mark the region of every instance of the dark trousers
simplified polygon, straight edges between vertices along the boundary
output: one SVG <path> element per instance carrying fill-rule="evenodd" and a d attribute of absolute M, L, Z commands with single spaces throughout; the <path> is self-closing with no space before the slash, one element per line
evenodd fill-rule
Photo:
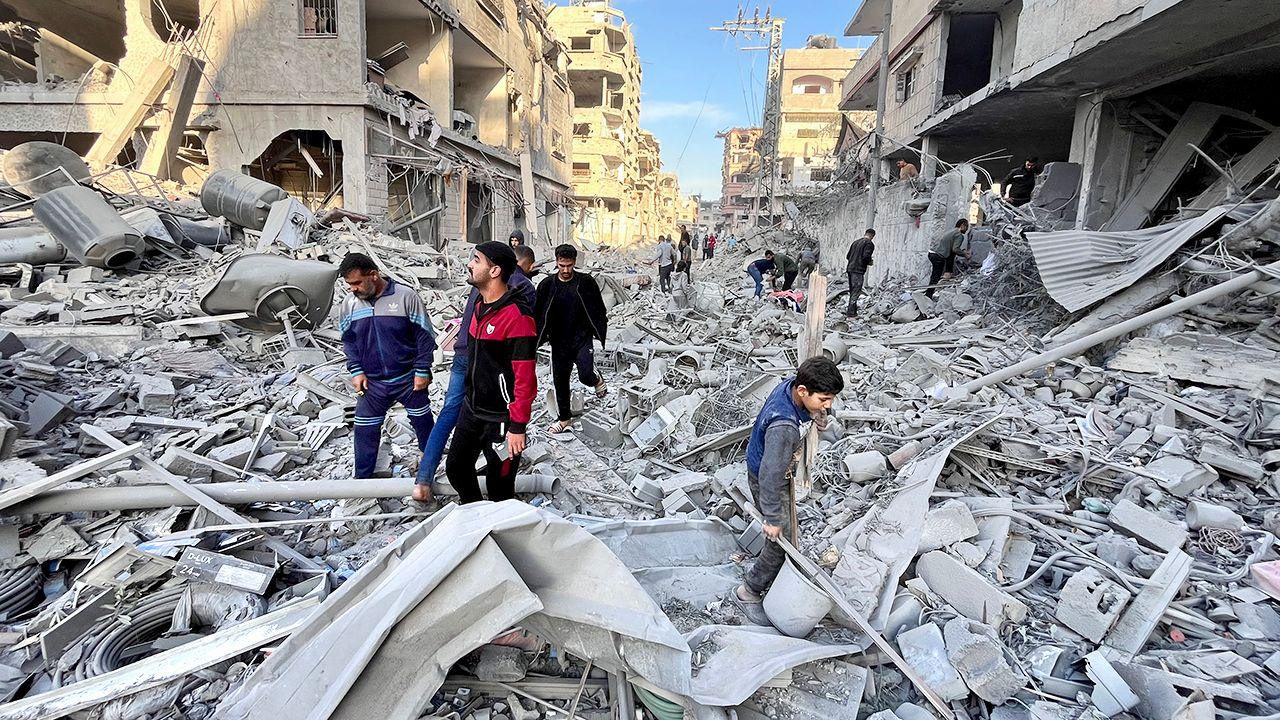
<path fill-rule="evenodd" d="M 570 345 L 562 346 L 552 343 L 551 352 L 551 366 L 558 409 L 558 420 L 566 421 L 571 419 L 571 403 L 570 374 L 576 364 L 578 372 L 578 378 L 586 386 L 594 388 L 601 382 L 595 371 L 592 342 L 589 338 L 585 343 L 577 346 Z"/>
<path fill-rule="evenodd" d="M 713 248 L 704 247 L 702 251 L 702 255 L 703 259 L 711 259 L 713 256 Z"/>
<path fill-rule="evenodd" d="M 1015 207 L 1019 207 L 1026 204 L 1030 201 L 1030 197 L 1020 198 L 1016 198 L 1011 196 L 1008 201 L 1010 205 Z"/>
<path fill-rule="evenodd" d="M 790 272 L 785 272 L 783 276 L 784 280 L 781 290 L 786 291 L 791 290 L 798 275 L 798 271 L 788 271 Z"/>
<path fill-rule="evenodd" d="M 489 500 L 496 501 L 515 498 L 514 485 L 520 459 L 520 455 L 514 455 L 503 461 L 493 447 L 504 442 L 507 423 L 484 420 L 476 417 L 469 406 L 464 403 L 457 422 L 446 460 L 446 473 L 451 485 L 458 494 L 460 503 L 465 504 L 483 500 L 476 469 L 477 460 L 483 454 L 487 462 L 486 475 Z"/>
<path fill-rule="evenodd" d="M 780 544 L 766 539 L 763 549 L 746 573 L 744 581 L 748 589 L 757 594 L 763 595 L 774 581 L 786 559 L 786 555 Z M 752 473 L 748 472 L 748 481 L 753 500 L 758 509 L 760 505 L 760 495 L 758 478 Z M 784 515 L 781 522 L 783 538 L 790 538 L 789 521 Z M 783 497 L 787 503 L 787 494 L 784 488 Z"/>
<path fill-rule="evenodd" d="M 932 298 L 936 289 L 932 286 L 936 286 L 946 271 L 950 261 L 950 257 L 944 257 L 935 253 L 931 252 L 928 255 L 928 259 L 931 265 L 931 272 L 928 284 L 930 288 L 926 290 L 925 295 Z"/>
<path fill-rule="evenodd" d="M 412 372 L 409 377 L 396 382 L 369 380 L 364 393 L 357 400 L 354 423 L 355 467 L 355 478 L 373 478 L 381 439 L 381 431 L 386 414 L 393 405 L 398 402 L 405 407 L 421 449 L 425 448 L 434 424 L 434 419 L 431 412 L 428 391 L 413 391 Z"/>
<path fill-rule="evenodd" d="M 856 315 L 857 311 L 857 304 L 861 294 L 862 294 L 865 281 L 865 273 L 851 270 L 847 272 L 849 287 L 848 305 L 846 314 L 851 315 Z"/>
<path fill-rule="evenodd" d="M 674 265 L 667 265 L 659 266 L 659 277 L 660 289 L 664 292 L 670 292 L 672 289 L 672 282 L 671 277 Z"/>

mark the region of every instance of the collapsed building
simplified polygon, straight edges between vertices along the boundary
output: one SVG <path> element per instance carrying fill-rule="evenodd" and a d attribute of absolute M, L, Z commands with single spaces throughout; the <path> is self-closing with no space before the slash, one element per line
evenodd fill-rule
<path fill-rule="evenodd" d="M 606 249 L 582 254 L 612 317 L 609 339 L 596 355 L 611 392 L 572 391 L 573 431 L 546 433 L 553 397 L 538 401 L 514 501 L 454 506 L 446 477 L 437 479 L 443 506 L 407 501 L 419 452 L 403 411 L 388 416 L 375 478 L 352 480 L 352 396 L 330 307 L 341 292 L 336 263 L 357 250 L 423 298 L 447 366 L 468 286 L 461 280 L 474 238 L 450 234 L 436 246 L 349 209 L 308 209 L 309 182 L 274 184 L 227 167 L 186 182 L 106 162 L 95 172 L 92 148 L 25 137 L 0 158 L 0 503 L 0 718 L 164 718 L 744 718 L 1262 720 L 1280 714 L 1280 403 L 1276 391 L 1276 282 L 1280 243 L 1277 156 L 1252 178 L 1233 174 L 1219 206 L 1153 214 L 1136 229 L 1078 228 L 1039 196 L 1018 207 L 981 188 L 990 169 L 963 161 L 885 188 L 874 276 L 858 318 L 842 316 L 841 261 L 865 203 L 841 169 L 785 232 L 756 233 L 695 266 L 665 295 L 640 268 L 647 256 Z M 767 541 L 745 477 L 745 445 L 764 399 L 805 357 L 833 360 L 846 378 L 825 430 L 811 429 L 794 478 L 794 534 L 782 544 L 789 561 L 761 604 L 735 604 L 731 590 Z M 742 265 L 767 247 L 790 254 L 819 245 L 824 264 L 795 291 L 756 301 Z M 959 217 L 982 219 L 956 275 L 925 295 L 914 243 Z M 531 237 L 545 269 L 554 234 Z M 332 28 L 325 12 L 309 12 L 301 27 Z"/>

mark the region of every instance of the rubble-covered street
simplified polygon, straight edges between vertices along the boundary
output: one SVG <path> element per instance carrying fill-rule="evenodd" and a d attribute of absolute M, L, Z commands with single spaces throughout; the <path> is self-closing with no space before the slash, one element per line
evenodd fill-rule
<path fill-rule="evenodd" d="M 67 69 L 81 70 L 88 108 L 122 76 L 58 33 L 38 8 L 0 17 L 12 44 L 0 105 L 0 720 L 837 720 L 1274 720 L 1280 717 L 1280 136 L 1270 100 L 1253 113 L 1168 80 L 1160 97 L 1096 84 L 1063 107 L 1070 151 L 1019 165 L 1027 136 L 1001 144 L 964 113 L 1057 93 L 1137 31 L 1176 30 L 1208 0 L 1174 0 L 1136 20 L 1095 23 L 1064 47 L 905 123 L 911 92 L 873 74 L 923 72 L 938 17 L 957 37 L 1011 9 L 928 11 L 887 0 L 860 4 L 845 33 L 898 40 L 901 12 L 918 27 L 911 52 L 842 49 L 827 35 L 781 52 L 781 19 L 743 14 L 715 29 L 772 38 L 773 127 L 722 129 L 724 197 L 706 222 L 661 165 L 657 138 L 638 126 L 639 60 L 623 13 L 603 0 L 557 5 L 479 0 L 420 9 L 443 24 L 432 44 L 395 44 L 396 2 L 369 2 L 369 12 L 305 0 L 297 33 L 366 47 L 343 33 L 356 26 L 392 48 L 366 60 L 353 122 L 315 131 L 307 121 L 245 126 L 243 147 L 213 120 L 289 115 L 273 100 L 196 96 L 221 42 L 249 42 L 211 19 L 231 10 L 175 3 L 171 42 L 132 39 L 123 68 L 154 61 L 103 118 L 89 113 L 71 133 L 11 129 L 18 115 L 61 100 L 10 102 L 21 93 L 64 92 Z M 550 343 L 535 342 L 537 387 L 523 453 L 506 437 L 473 439 L 517 462 L 514 500 L 468 502 L 452 454 L 431 477 L 434 498 L 414 501 L 424 409 L 394 405 L 384 420 L 358 416 L 373 390 L 350 350 L 351 307 L 389 295 L 360 295 L 343 259 L 371 257 L 375 276 L 422 300 L 404 324 L 435 345 L 430 368 L 410 368 L 438 422 L 456 374 L 464 314 L 474 368 L 485 316 L 464 313 L 469 304 L 489 304 L 474 268 L 506 234 L 534 252 L 533 285 L 588 273 L 609 318 L 605 342 L 588 340 L 600 385 L 578 366 L 561 433 Z M 784 458 L 783 522 L 773 521 L 747 446 L 777 396 L 807 411 L 794 380 L 812 358 L 829 359 L 843 384 L 826 412 L 799 426 L 799 449 Z M 1201 33 L 1212 58 L 1257 57 L 1221 44 L 1248 38 L 1236 8 Z M 789 122 L 822 108 L 841 119 L 819 161 Z M 498 74 L 470 30 L 494 17 L 518 58 Z M 1019 39 L 1058 22 L 1016 2 Z M 748 579 L 772 552 L 782 568 L 755 600 Z M 614 171 L 607 139 L 644 145 Z M 609 103 L 623 91 L 636 110 L 614 124 Z M 1280 28 L 1280 10 L 1257 4 L 1259 28 Z M 1028 113 L 1028 132 L 1049 147 L 1055 139 Z M 446 59 L 449 93 L 426 73 Z M 137 0 L 127 0 L 126 28 L 139 24 Z M 655 244 L 686 232 L 694 247 Z M 1232 65 L 1207 80 L 1240 81 Z M 974 63 L 958 40 L 952 58 Z"/>

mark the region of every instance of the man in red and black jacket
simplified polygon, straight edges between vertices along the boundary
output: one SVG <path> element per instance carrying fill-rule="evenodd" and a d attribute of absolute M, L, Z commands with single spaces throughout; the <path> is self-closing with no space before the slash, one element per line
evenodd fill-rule
<path fill-rule="evenodd" d="M 480 296 L 467 329 L 470 359 L 465 380 L 464 400 L 446 460 L 446 475 L 463 504 L 482 500 L 475 465 L 482 452 L 487 460 L 487 487 L 490 500 L 497 501 L 514 498 L 514 480 L 526 442 L 526 429 L 537 388 L 535 368 L 536 338 L 535 322 L 528 309 L 517 302 L 517 293 L 507 284 L 516 267 L 516 257 L 510 246 L 494 241 L 478 244 L 468 267 L 468 282 L 478 290 Z M 497 452 L 504 441 L 506 453 Z"/>

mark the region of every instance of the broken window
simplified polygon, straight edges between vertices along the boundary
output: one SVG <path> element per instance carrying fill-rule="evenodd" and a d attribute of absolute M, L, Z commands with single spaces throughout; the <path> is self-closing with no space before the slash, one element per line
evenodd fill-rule
<path fill-rule="evenodd" d="M 572 165 L 572 173 L 574 177 L 589 177 L 591 174 L 591 168 L 589 163 L 583 162 L 574 162 Z"/>
<path fill-rule="evenodd" d="M 248 174 L 281 187 L 313 210 L 342 205 L 342 151 L 340 142 L 331 139 L 326 132 L 314 130 L 290 130 L 276 137 L 256 160 L 246 168 Z"/>
<path fill-rule="evenodd" d="M 801 128 L 796 131 L 796 138 L 815 138 L 819 137 L 819 130 L 811 128 Z"/>
<path fill-rule="evenodd" d="M 994 13 L 952 14 L 948 34 L 942 91 L 943 95 L 967 96 L 985 86 L 990 79 L 995 27 L 998 16 Z"/>
<path fill-rule="evenodd" d="M 831 180 L 832 172 L 830 169 L 822 169 L 814 168 L 809 171 L 810 180 L 814 182 L 826 182 Z"/>
<path fill-rule="evenodd" d="M 466 209 L 467 213 L 467 240 L 474 244 L 482 243 L 493 239 L 493 227 L 494 209 L 493 205 L 494 193 L 492 188 L 482 183 L 468 180 L 467 187 Z"/>
<path fill-rule="evenodd" d="M 573 135 L 576 137 L 591 137 L 591 127 L 590 123 L 575 123 L 573 126 Z"/>
<path fill-rule="evenodd" d="M 592 37 L 588 36 L 571 37 L 571 42 L 570 49 L 574 51 L 589 51 L 592 47 Z"/>
<path fill-rule="evenodd" d="M 895 95 L 896 102 L 903 103 L 915 92 L 917 79 L 916 74 L 916 67 L 912 66 L 896 74 Z"/>
<path fill-rule="evenodd" d="M 486 15 L 496 24 L 500 26 L 503 25 L 505 16 L 500 2 L 493 0 L 477 0 L 477 4 Z"/>
<path fill-rule="evenodd" d="M 310 37 L 337 37 L 337 11 L 336 6 L 337 0 L 299 0 L 299 13 L 300 35 Z"/>
<path fill-rule="evenodd" d="M 563 136 L 558 130 L 552 130 L 551 149 L 553 156 L 561 160 L 565 159 Z"/>
<path fill-rule="evenodd" d="M 419 244 L 424 244 L 439 248 L 443 247 L 443 239 L 440 232 L 440 220 L 444 203 L 443 185 L 438 175 L 415 168 L 389 164 L 388 195 L 388 206 L 386 220 L 386 230 L 390 233 Z"/>

